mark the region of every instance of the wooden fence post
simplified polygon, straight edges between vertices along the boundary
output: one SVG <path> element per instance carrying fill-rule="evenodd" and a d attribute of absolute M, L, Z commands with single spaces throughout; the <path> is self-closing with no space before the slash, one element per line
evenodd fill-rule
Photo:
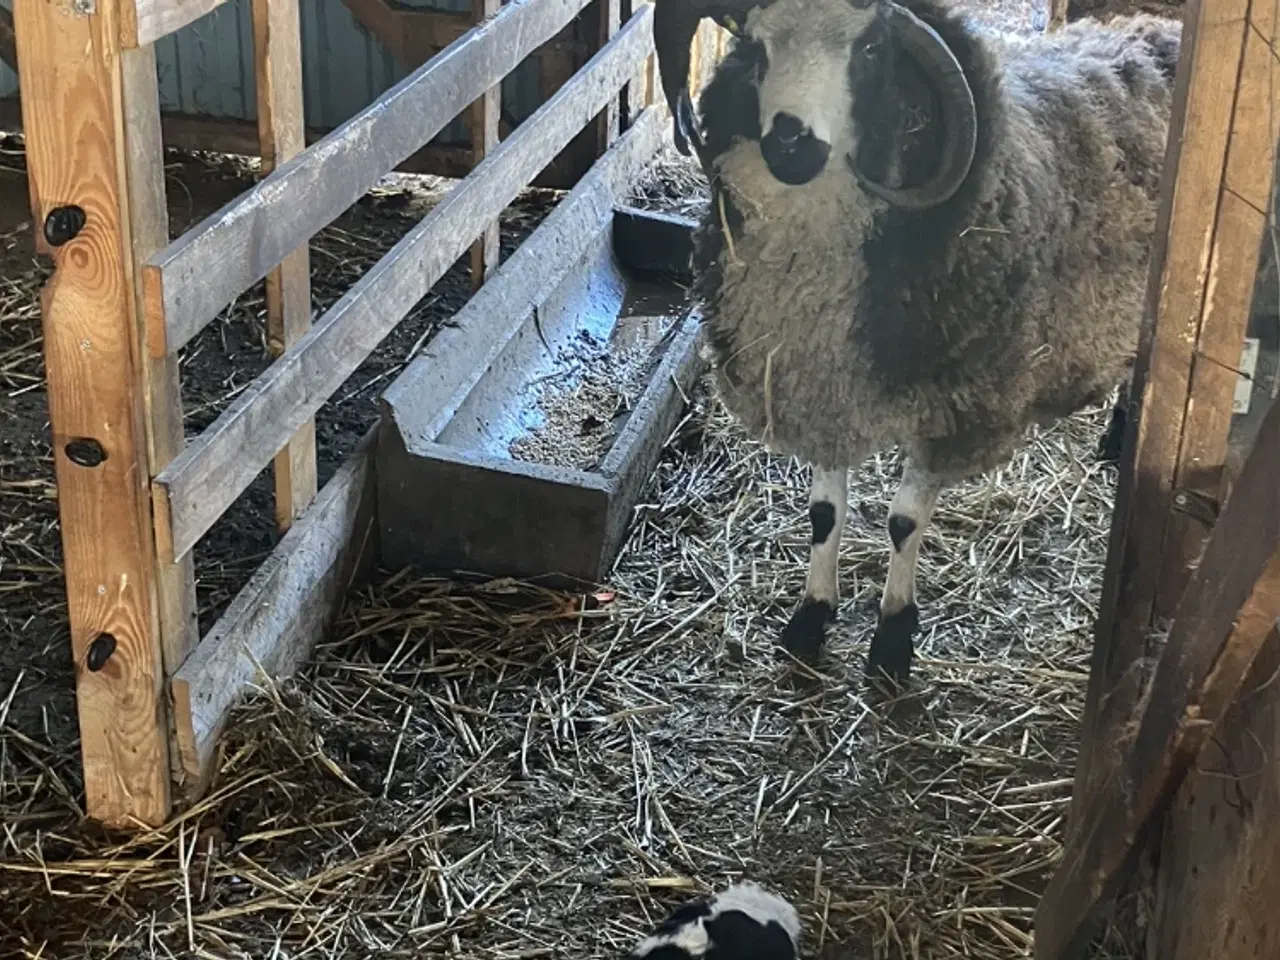
<path fill-rule="evenodd" d="M 478 164 L 498 145 L 502 86 L 500 82 L 489 90 L 471 106 L 469 113 L 473 166 Z M 487 225 L 471 250 L 471 274 L 473 289 L 478 289 L 498 266 L 500 255 L 500 221 L 496 220 Z M 500 0 L 472 0 L 473 22 L 479 23 L 496 14 L 501 6 Z"/>
<path fill-rule="evenodd" d="M 140 345 L 138 353 L 145 384 L 144 398 L 149 478 L 153 478 L 182 451 L 184 440 L 182 401 L 177 355 L 151 356 L 146 348 L 145 313 L 140 272 L 145 261 L 169 242 L 159 98 L 154 44 L 149 44 L 121 51 L 122 106 L 124 113 L 125 177 L 131 252 L 129 279 Z M 172 563 L 157 560 L 155 569 L 161 643 L 166 681 L 176 673 L 199 642 L 199 631 L 193 554 L 189 552 Z M 186 781 L 174 748 L 171 729 L 170 762 L 175 781 Z"/>
<path fill-rule="evenodd" d="M 259 142 L 263 176 L 306 148 L 302 82 L 302 57 L 298 0 L 253 0 L 252 11 L 256 74 Z M 272 354 L 278 357 L 306 333 L 311 323 L 309 244 L 305 242 L 266 277 L 268 336 Z M 308 421 L 274 459 L 276 521 L 279 532 L 287 530 L 313 500 L 317 492 L 315 420 Z"/>
<path fill-rule="evenodd" d="M 39 249 L 52 256 L 56 267 L 41 296 L 46 368 L 88 815 L 113 826 L 162 823 L 170 806 L 168 734 L 146 443 L 146 378 L 135 298 L 130 149 L 145 142 L 132 131 L 124 103 L 126 68 L 120 47 L 120 0 L 98 0 L 91 12 L 42 0 L 15 0 L 14 10 L 31 199 Z"/>

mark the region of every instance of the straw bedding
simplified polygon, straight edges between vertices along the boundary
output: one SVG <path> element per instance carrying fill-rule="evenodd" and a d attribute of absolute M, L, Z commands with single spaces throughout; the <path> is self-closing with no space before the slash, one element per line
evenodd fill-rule
<path fill-rule="evenodd" d="M 37 293 L 44 269 L 32 261 L 21 224 L 0 224 L 6 269 L 0 291 L 0 386 L 6 398 L 0 453 L 0 955 L 47 958 L 454 956 L 498 960 L 619 956 L 674 902 L 746 876 L 788 895 L 805 917 L 807 955 L 850 958 L 1027 957 L 1036 899 L 1059 857 L 1114 481 L 1090 456 L 1106 416 L 1091 410 L 1033 436 L 1006 469 L 944 495 L 922 551 L 922 653 L 913 690 L 890 705 L 869 700 L 860 672 L 888 557 L 884 525 L 900 462 L 889 452 L 855 473 L 841 569 L 844 601 L 823 674 L 779 660 L 772 643 L 803 583 L 807 538 L 804 470 L 749 443 L 702 388 L 668 444 L 611 581 L 594 594 L 570 597 L 518 582 L 426 579 L 387 570 L 350 597 L 338 628 L 294 681 L 265 687 L 236 712 L 209 795 L 160 830 L 110 837 L 83 820 L 52 481 L 43 417 Z M 456 272 L 410 321 L 347 387 L 351 426 L 320 433 L 325 475 L 372 417 L 371 398 L 465 296 L 466 272 Z M 390 244 L 421 212 L 385 210 L 385 200 L 313 258 L 313 272 L 341 287 L 368 261 L 375 220 Z M 232 530 L 199 561 L 206 621 L 270 542 Z M 205 350 L 222 358 L 221 400 L 265 362 L 247 346 L 261 327 L 260 306 L 249 301 L 226 318 Z M 706 198 L 700 177 L 668 150 L 636 189 L 637 203 L 695 214 Z M 509 244 L 533 226 L 548 201 L 533 196 L 506 219 Z M 266 483 L 240 515 L 270 515 Z M 4 164 L 20 170 L 20 151 L 10 142 Z"/>

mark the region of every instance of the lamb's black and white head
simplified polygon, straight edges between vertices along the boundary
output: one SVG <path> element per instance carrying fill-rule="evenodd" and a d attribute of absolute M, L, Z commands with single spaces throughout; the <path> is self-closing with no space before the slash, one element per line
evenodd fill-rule
<path fill-rule="evenodd" d="M 936 29 L 906 7 L 890 0 L 761 0 L 749 6 L 738 0 L 735 5 L 697 7 L 699 15 L 712 17 L 737 38 L 733 57 L 750 71 L 758 116 L 747 136 L 759 140 L 761 154 L 772 176 L 787 186 L 806 186 L 838 163 L 851 169 L 867 192 L 898 207 L 920 209 L 936 206 L 955 194 L 972 169 L 978 137 L 978 117 L 973 91 L 957 56 Z M 659 54 L 675 42 L 670 36 L 659 37 Z M 692 5 L 709 0 L 683 0 Z"/>
<path fill-rule="evenodd" d="M 786 960 L 796 960 L 800 929 L 799 915 L 790 903 L 750 882 L 744 882 L 730 887 L 710 898 L 690 902 L 673 911 L 654 931 L 632 950 L 629 960 Z"/>

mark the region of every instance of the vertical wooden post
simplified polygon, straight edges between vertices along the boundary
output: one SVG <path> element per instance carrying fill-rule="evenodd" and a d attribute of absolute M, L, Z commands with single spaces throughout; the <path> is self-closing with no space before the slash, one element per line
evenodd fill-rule
<path fill-rule="evenodd" d="M 1186 420 L 1197 404 L 1212 402 L 1208 393 L 1192 398 L 1193 373 L 1208 330 L 1233 328 L 1245 320 L 1224 309 L 1206 311 L 1206 299 L 1219 278 L 1212 271 L 1228 265 L 1213 257 L 1216 243 L 1232 239 L 1218 230 L 1228 146 L 1248 23 L 1249 0 L 1188 0 L 1160 205 L 1155 228 L 1146 310 L 1131 392 L 1138 404 L 1137 415 L 1130 418 L 1126 457 L 1121 468 L 1081 736 L 1072 808 L 1083 809 L 1083 798 L 1107 777 L 1114 755 L 1114 750 L 1098 748 L 1127 721 L 1138 692 L 1146 646 L 1157 611 L 1170 612 L 1178 598 L 1162 580 L 1169 568 L 1165 547 L 1181 539 L 1172 532 L 1192 519 L 1176 510 L 1177 486 L 1188 481 L 1196 463 L 1183 459 Z M 1256 270 L 1257 241 L 1228 269 Z M 1201 376 L 1202 385 L 1216 393 L 1225 388 L 1223 380 Z M 1240 340 L 1237 336 L 1231 369 L 1238 363 Z M 1225 386 L 1228 412 L 1234 383 Z M 1072 818 L 1070 833 L 1081 826 L 1078 816 Z M 1157 607 L 1157 594 L 1169 601 Z"/>
<path fill-rule="evenodd" d="M 501 82 L 489 90 L 470 107 L 470 131 L 472 146 L 472 165 L 478 165 L 499 142 L 499 125 L 501 110 Z M 486 227 L 471 249 L 471 273 L 473 289 L 478 289 L 498 265 L 500 256 L 500 222 L 495 220 Z M 472 0 L 472 22 L 479 23 L 497 14 L 500 8 L 500 0 Z"/>
<path fill-rule="evenodd" d="M 51 255 L 56 267 L 41 296 L 48 390 L 88 814 L 110 825 L 160 824 L 167 817 L 170 804 L 167 730 L 146 449 L 144 372 L 133 292 L 127 121 L 124 107 L 118 0 L 98 0 L 87 14 L 69 3 L 15 0 L 14 11 L 32 206 L 40 252 Z"/>
<path fill-rule="evenodd" d="M 121 92 L 124 114 L 125 177 L 131 240 L 130 283 L 141 345 L 150 342 L 143 327 L 147 314 L 142 304 L 143 290 L 137 279 L 146 260 L 169 242 L 159 98 L 154 45 L 121 51 Z M 144 346 L 139 353 L 146 388 L 144 399 L 149 478 L 153 478 L 182 450 L 184 439 L 181 393 L 177 355 L 151 356 Z M 176 673 L 199 642 L 193 552 L 189 552 L 174 563 L 157 561 L 155 569 L 161 643 L 166 681 Z M 175 749 L 169 750 L 174 779 L 185 779 Z"/>
<path fill-rule="evenodd" d="M 609 105 L 596 122 L 596 157 L 602 156 L 619 136 L 620 129 L 622 98 L 625 94 L 625 88 L 619 95 L 611 100 Z M 622 0 L 595 0 L 599 6 L 598 19 L 598 33 L 596 41 L 597 49 L 603 48 L 617 33 L 621 24 Z"/>
<path fill-rule="evenodd" d="M 252 8 L 257 90 L 258 135 L 264 175 L 305 149 L 305 134 L 302 83 L 302 57 L 298 0 L 253 0 Z M 273 355 L 280 356 L 311 327 L 311 307 L 308 244 L 303 244 L 265 278 L 269 342 Z M 300 429 L 274 460 L 276 521 L 281 534 L 301 515 L 317 493 L 315 424 L 313 420 Z"/>

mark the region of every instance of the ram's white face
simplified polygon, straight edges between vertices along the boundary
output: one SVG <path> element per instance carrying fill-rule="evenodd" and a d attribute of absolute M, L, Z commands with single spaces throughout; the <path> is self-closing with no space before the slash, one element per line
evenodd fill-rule
<path fill-rule="evenodd" d="M 739 31 L 762 46 L 768 59 L 759 84 L 761 150 L 773 175 L 786 184 L 797 185 L 809 182 L 821 173 L 831 156 L 844 157 L 853 154 L 855 130 L 852 118 L 853 94 L 850 84 L 850 59 L 876 14 L 873 3 L 861 7 L 853 0 L 777 0 L 769 5 L 752 9 Z"/>

